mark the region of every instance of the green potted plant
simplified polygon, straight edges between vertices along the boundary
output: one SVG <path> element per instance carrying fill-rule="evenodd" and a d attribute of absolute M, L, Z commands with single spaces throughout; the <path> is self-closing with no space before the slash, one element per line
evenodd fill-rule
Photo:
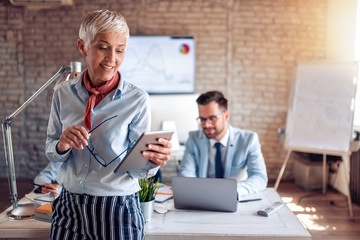
<path fill-rule="evenodd" d="M 142 209 L 145 221 L 147 221 L 151 220 L 154 208 L 154 204 L 156 192 L 158 182 L 157 180 L 156 182 L 154 177 L 150 177 L 152 178 L 140 179 L 138 180 L 141 188 L 139 191 L 140 200 L 140 204 Z"/>

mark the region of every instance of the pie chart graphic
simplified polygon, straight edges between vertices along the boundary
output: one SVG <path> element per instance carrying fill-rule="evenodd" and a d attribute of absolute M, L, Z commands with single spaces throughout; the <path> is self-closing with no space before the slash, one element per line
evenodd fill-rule
<path fill-rule="evenodd" d="M 187 54 L 188 53 L 190 49 L 188 45 L 186 44 L 181 44 L 180 49 L 180 53 L 185 54 Z"/>

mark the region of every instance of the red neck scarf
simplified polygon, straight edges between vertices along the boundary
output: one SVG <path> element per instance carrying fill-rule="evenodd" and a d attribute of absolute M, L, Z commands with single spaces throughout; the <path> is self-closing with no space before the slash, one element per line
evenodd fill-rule
<path fill-rule="evenodd" d="M 108 94 L 118 86 L 120 81 L 120 77 L 118 73 L 110 80 L 105 83 L 105 84 L 98 87 L 92 87 L 90 81 L 90 79 L 88 75 L 88 70 L 86 70 L 83 76 L 83 82 L 85 87 L 89 92 L 90 96 L 86 107 L 84 123 L 87 129 L 91 131 L 91 114 L 94 107 Z"/>

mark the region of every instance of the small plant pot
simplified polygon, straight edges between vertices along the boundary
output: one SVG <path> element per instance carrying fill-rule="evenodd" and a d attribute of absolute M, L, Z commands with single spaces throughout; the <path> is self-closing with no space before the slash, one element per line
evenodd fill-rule
<path fill-rule="evenodd" d="M 146 222 L 151 220 L 152 218 L 153 213 L 154 209 L 154 204 L 155 200 L 151 200 L 153 201 L 144 202 L 140 202 L 140 204 L 143 214 L 144 218 Z"/>

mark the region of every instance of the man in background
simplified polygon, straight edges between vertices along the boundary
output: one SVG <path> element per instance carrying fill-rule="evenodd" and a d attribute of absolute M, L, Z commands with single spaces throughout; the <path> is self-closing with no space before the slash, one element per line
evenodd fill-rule
<path fill-rule="evenodd" d="M 185 151 L 181 164 L 179 175 L 187 177 L 232 178 L 238 181 L 237 187 L 238 197 L 240 197 L 266 189 L 268 179 L 264 159 L 261 150 L 259 139 L 257 133 L 250 131 L 232 127 L 229 123 L 230 114 L 228 110 L 227 100 L 221 92 L 217 91 L 209 91 L 199 96 L 197 100 L 199 113 L 198 120 L 202 130 L 190 132 Z"/>

